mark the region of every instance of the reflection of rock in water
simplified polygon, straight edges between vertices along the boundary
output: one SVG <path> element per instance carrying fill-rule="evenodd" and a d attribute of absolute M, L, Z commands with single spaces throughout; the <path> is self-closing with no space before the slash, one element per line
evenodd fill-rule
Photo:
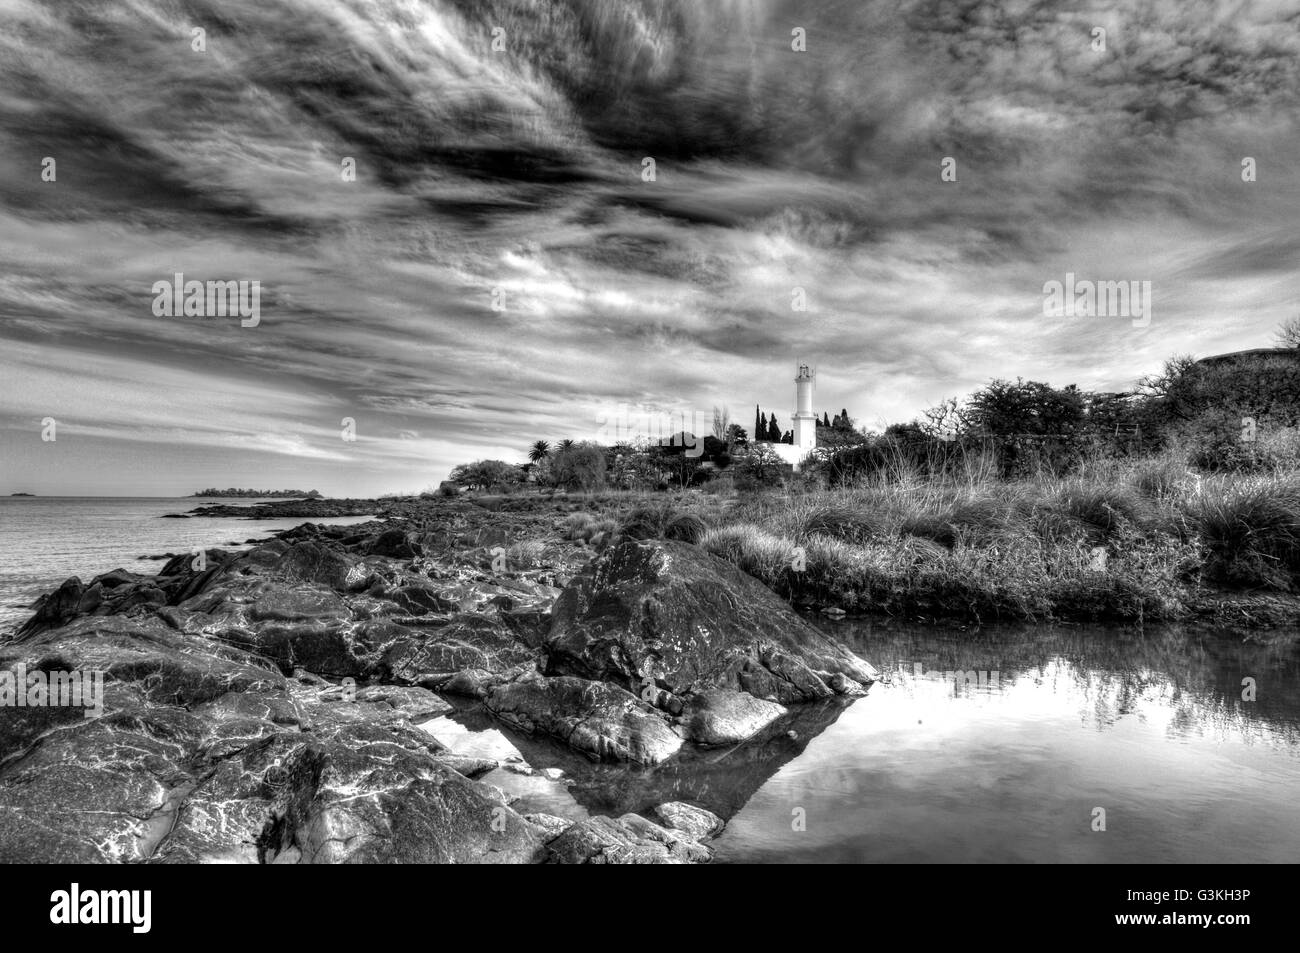
<path fill-rule="evenodd" d="M 534 767 L 560 767 L 573 782 L 569 792 L 589 813 L 619 815 L 630 812 L 646 812 L 663 802 L 680 801 L 701 806 L 725 819 L 732 818 L 767 780 L 804 751 L 810 741 L 835 722 L 853 700 L 835 698 L 798 707 L 746 742 L 728 747 L 710 748 L 687 747 L 671 759 L 650 769 L 624 765 L 596 764 L 563 745 L 540 736 L 529 737 L 509 729 L 479 709 L 459 712 L 455 718 L 473 731 L 493 727 L 504 733 Z"/>

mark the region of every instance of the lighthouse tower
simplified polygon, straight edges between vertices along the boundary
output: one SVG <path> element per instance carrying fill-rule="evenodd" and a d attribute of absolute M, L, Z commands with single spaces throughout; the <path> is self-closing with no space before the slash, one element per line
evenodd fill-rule
<path fill-rule="evenodd" d="M 813 410 L 813 394 L 814 376 L 807 364 L 800 364 L 796 379 L 796 410 L 793 416 L 794 425 L 793 436 L 793 445 L 803 453 L 816 447 L 816 428 L 817 418 Z"/>

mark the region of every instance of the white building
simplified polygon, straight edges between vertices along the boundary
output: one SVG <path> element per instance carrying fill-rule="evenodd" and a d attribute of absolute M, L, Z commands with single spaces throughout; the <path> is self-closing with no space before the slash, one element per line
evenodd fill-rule
<path fill-rule="evenodd" d="M 802 461 L 816 446 L 816 434 L 817 418 L 813 410 L 813 391 L 815 375 L 806 364 L 800 364 L 795 380 L 796 386 L 796 409 L 792 416 L 794 424 L 793 431 L 793 444 L 774 443 L 769 445 L 784 461 L 792 464 L 797 471 Z"/>

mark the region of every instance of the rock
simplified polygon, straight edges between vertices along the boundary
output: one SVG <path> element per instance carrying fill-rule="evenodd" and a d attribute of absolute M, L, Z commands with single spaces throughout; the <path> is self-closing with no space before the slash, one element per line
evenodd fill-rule
<path fill-rule="evenodd" d="M 484 767 L 455 759 L 407 717 L 443 712 L 445 704 L 420 688 L 383 686 L 357 689 L 353 702 L 251 665 L 247 653 L 154 620 L 92 619 L 0 647 L 5 662 L 16 654 L 65 667 L 105 671 L 105 714 L 93 720 L 65 707 L 22 709 L 66 716 L 58 731 L 10 717 L 0 721 L 0 744 L 6 757 L 0 769 L 0 857 L 31 862 L 240 862 L 244 863 L 429 862 L 530 862 L 541 858 L 542 834 L 508 807 L 499 793 L 455 770 Z"/>
<path fill-rule="evenodd" d="M 423 721 L 450 713 L 454 707 L 427 689 L 414 686 L 377 685 L 354 689 L 353 701 L 361 704 L 380 705 L 399 713 L 412 722 Z"/>
<path fill-rule="evenodd" d="M 92 585 L 97 583 L 106 589 L 112 589 L 122 585 L 138 583 L 143 580 L 147 580 L 151 577 L 129 572 L 123 568 L 119 568 L 95 577 L 92 581 Z"/>
<path fill-rule="evenodd" d="M 386 598 L 390 599 L 405 612 L 414 616 L 421 616 L 429 614 L 442 614 L 456 611 L 459 604 L 457 600 L 446 599 L 431 587 L 423 586 L 404 586 L 387 594 Z"/>
<path fill-rule="evenodd" d="M 798 725 L 801 739 L 815 735 L 845 703 L 826 694 L 855 694 L 864 683 L 863 664 L 807 626 L 755 582 L 693 547 L 648 541 L 595 554 L 556 538 L 561 517 L 511 506 L 508 518 L 458 500 L 385 501 L 391 520 L 350 527 L 303 524 L 239 553 L 208 549 L 200 571 L 192 554 L 171 555 L 157 577 L 113 570 L 84 585 L 75 578 L 40 599 L 17 637 L 0 645 L 0 666 L 103 672 L 102 717 L 71 706 L 10 708 L 0 718 L 0 857 L 19 861 L 191 863 L 486 862 L 706 862 L 711 852 L 694 841 L 715 828 L 701 804 L 729 817 L 798 746 L 782 733 Z M 651 766 L 654 770 L 620 771 L 563 760 L 566 770 L 457 754 L 420 726 L 454 709 L 433 691 L 479 698 L 466 724 L 492 717 L 539 740 L 513 739 L 534 763 L 555 764 L 554 740 L 596 761 Z M 580 821 L 513 811 L 522 790 L 621 815 Z M 720 755 L 682 751 L 684 740 L 731 747 Z M 495 545 L 512 545 L 505 571 L 489 570 Z M 654 664 L 654 686 L 638 681 L 646 664 Z M 810 698 L 827 698 L 823 705 L 781 706 Z M 551 586 L 582 570 L 562 594 Z"/>
<path fill-rule="evenodd" d="M 481 785 L 419 753 L 400 751 L 380 763 L 363 751 L 344 746 L 304 757 L 311 762 L 310 774 L 319 776 L 305 804 L 298 794 L 288 801 L 277 853 L 293 846 L 304 863 L 528 863 L 539 859 L 543 841 L 536 829 Z"/>
<path fill-rule="evenodd" d="M 724 689 L 712 689 L 701 694 L 692 696 L 683 716 L 688 738 L 700 745 L 709 746 L 735 744 L 743 741 L 759 732 L 787 713 L 787 709 L 776 703 L 757 698 L 747 693 Z"/>
<path fill-rule="evenodd" d="M 413 542 L 405 531 L 398 529 L 391 529 L 382 533 L 371 542 L 367 550 L 370 554 L 399 559 L 409 559 L 421 554 L 422 549 L 418 543 Z"/>
<path fill-rule="evenodd" d="M 82 615 L 94 612 L 102 603 L 104 599 L 104 590 L 101 584 L 94 581 L 84 592 L 76 607 L 76 614 Z"/>
<path fill-rule="evenodd" d="M 562 864 L 672 864 L 707 863 L 713 855 L 708 848 L 635 814 L 626 814 L 619 818 L 595 817 L 576 822 L 546 845 L 547 862 Z"/>
<path fill-rule="evenodd" d="M 340 621 L 350 617 L 350 611 L 340 598 L 328 589 L 316 587 L 298 587 L 290 589 L 279 589 L 266 592 L 249 610 L 249 617 L 254 620 L 293 621 L 307 620 L 316 621 Z"/>
<path fill-rule="evenodd" d="M 356 558 L 312 540 L 305 540 L 292 544 L 272 565 L 270 573 L 273 577 L 296 582 L 318 583 L 338 591 L 345 591 L 349 585 L 349 574 Z M 249 553 L 248 561 L 256 562 L 260 559 Z"/>
<path fill-rule="evenodd" d="M 676 831 L 690 839 L 699 842 L 711 839 L 720 834 L 725 826 L 725 822 L 715 814 L 702 808 L 682 802 L 669 802 L 655 807 L 654 813 L 663 827 Z"/>
<path fill-rule="evenodd" d="M 20 640 L 24 638 L 64 624 L 77 616 L 86 588 L 79 578 L 74 576 L 66 580 L 54 591 L 40 597 L 35 604 L 35 613 L 16 633 L 15 638 Z"/>
<path fill-rule="evenodd" d="M 499 761 L 491 759 L 478 758 L 450 753 L 446 753 L 433 756 L 435 761 L 469 778 L 476 779 L 501 766 Z"/>
<path fill-rule="evenodd" d="M 652 765 L 664 761 L 680 750 L 682 739 L 655 710 L 624 690 L 612 685 L 565 676 L 549 678 L 534 672 L 488 690 L 485 704 L 489 710 L 515 728 L 529 734 L 540 732 L 558 739 L 598 760 Z"/>
<path fill-rule="evenodd" d="M 573 825 L 574 821 L 546 813 L 531 813 L 524 815 L 525 820 L 536 827 L 540 828 L 540 835 L 545 842 L 549 842 Z"/>
<path fill-rule="evenodd" d="M 114 604 L 113 611 L 120 613 L 125 613 L 138 606 L 153 608 L 161 608 L 166 604 L 168 597 L 164 590 L 148 585 L 142 585 L 131 589 L 123 598 Z"/>
<path fill-rule="evenodd" d="M 680 542 L 655 540 L 622 543 L 607 551 L 566 588 L 556 603 L 546 647 L 548 675 L 571 675 L 637 688 L 644 673 L 651 672 L 658 687 L 678 696 L 720 688 L 740 690 L 784 705 L 842 694 L 859 694 L 878 677 L 874 668 L 807 623 L 771 591 L 729 563 L 694 546 Z"/>
<path fill-rule="evenodd" d="M 391 678 L 418 683 L 431 677 L 448 679 L 455 675 L 471 672 L 502 673 L 521 665 L 533 666 L 534 651 L 517 639 L 505 624 L 486 616 L 463 613 L 436 626 L 417 629 L 407 628 L 378 650 L 383 652 L 383 663 Z M 471 691 L 461 691 L 465 694 L 478 694 Z"/>

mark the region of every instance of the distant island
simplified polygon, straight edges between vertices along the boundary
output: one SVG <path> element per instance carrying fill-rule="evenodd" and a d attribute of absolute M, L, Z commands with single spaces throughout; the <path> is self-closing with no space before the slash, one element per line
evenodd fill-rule
<path fill-rule="evenodd" d="M 320 498 L 321 494 L 316 490 L 307 491 L 297 490 L 262 490 L 235 488 L 220 489 L 209 488 L 197 492 L 191 496 L 198 498 L 220 497 L 291 497 Z"/>
<path fill-rule="evenodd" d="M 36 495 L 34 494 L 22 492 L 16 492 L 11 494 L 10 493 L 11 497 L 32 497 Z"/>

